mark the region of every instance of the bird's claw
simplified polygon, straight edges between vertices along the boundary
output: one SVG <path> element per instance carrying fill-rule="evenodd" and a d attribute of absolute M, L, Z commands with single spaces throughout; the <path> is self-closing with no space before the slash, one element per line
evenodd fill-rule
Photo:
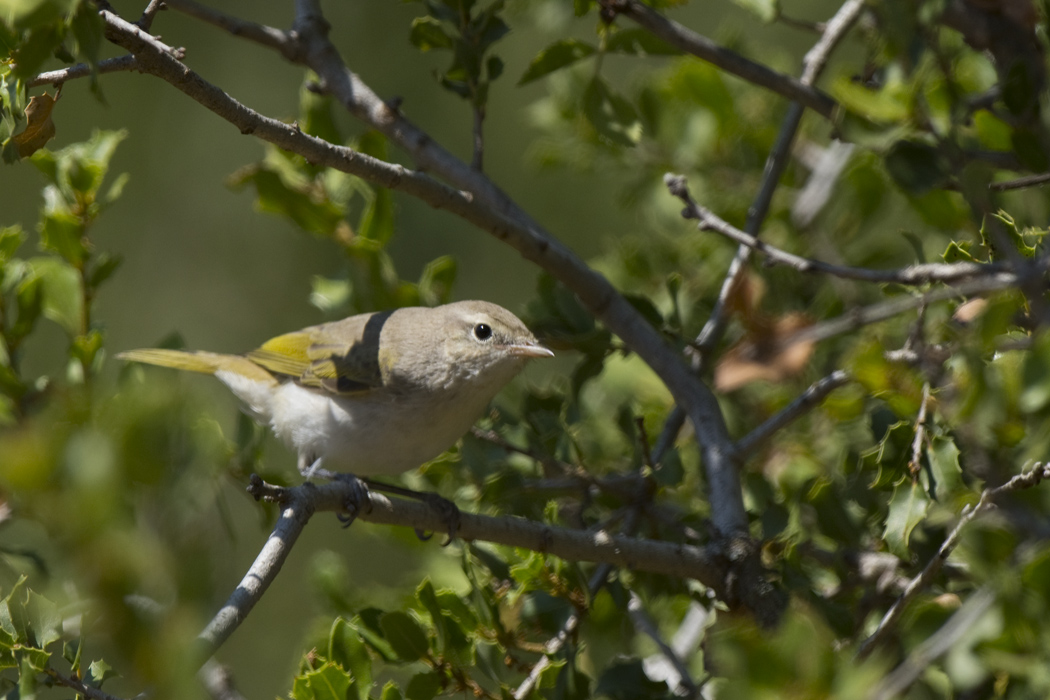
<path fill-rule="evenodd" d="M 344 528 L 348 528 L 361 513 L 369 513 L 372 509 L 371 495 L 367 485 L 359 478 L 351 474 L 340 473 L 335 475 L 335 479 L 347 484 L 349 488 L 349 493 L 344 504 L 346 511 L 342 513 L 338 513 L 337 517 Z"/>
<path fill-rule="evenodd" d="M 448 533 L 447 540 L 441 544 L 444 548 L 456 539 L 457 534 L 460 524 L 460 510 L 453 502 L 437 494 L 428 492 L 420 494 L 421 501 L 439 513 L 445 523 Z M 423 541 L 429 541 L 434 533 L 425 533 L 421 528 L 416 528 L 415 531 L 418 538 Z"/>

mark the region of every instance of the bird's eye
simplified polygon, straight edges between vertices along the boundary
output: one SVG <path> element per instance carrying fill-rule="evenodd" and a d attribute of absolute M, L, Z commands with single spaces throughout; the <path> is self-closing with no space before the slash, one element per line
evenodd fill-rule
<path fill-rule="evenodd" d="M 492 337 L 492 329 L 488 324 L 480 323 L 474 327 L 473 332 L 475 338 L 481 341 L 485 341 Z"/>

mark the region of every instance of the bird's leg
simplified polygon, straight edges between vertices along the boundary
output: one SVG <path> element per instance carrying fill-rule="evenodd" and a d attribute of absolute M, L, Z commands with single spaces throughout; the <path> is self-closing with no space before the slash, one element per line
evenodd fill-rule
<path fill-rule="evenodd" d="M 361 480 L 372 490 L 389 493 L 421 501 L 437 512 L 444 521 L 448 530 L 448 538 L 441 546 L 447 546 L 455 539 L 460 523 L 460 512 L 457 506 L 451 501 L 435 493 L 429 492 L 421 492 L 403 487 L 376 481 L 369 478 L 365 478 Z M 427 534 L 417 527 L 416 533 L 419 538 L 425 541 L 430 539 L 434 533 Z"/>
<path fill-rule="evenodd" d="M 314 477 L 346 483 L 350 487 L 350 492 L 344 504 L 347 512 L 336 515 L 345 528 L 349 526 L 361 512 L 370 512 L 372 508 L 370 492 L 364 481 L 353 474 L 331 471 L 321 467 L 322 460 L 320 457 L 314 458 L 310 455 L 300 455 L 298 462 L 298 469 L 305 478 L 309 479 Z"/>

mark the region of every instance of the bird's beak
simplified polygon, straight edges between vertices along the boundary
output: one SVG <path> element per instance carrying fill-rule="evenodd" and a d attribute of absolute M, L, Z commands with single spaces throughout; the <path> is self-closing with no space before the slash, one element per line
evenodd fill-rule
<path fill-rule="evenodd" d="M 537 343 L 530 343 L 526 344 L 520 344 L 510 345 L 506 347 L 507 352 L 512 355 L 527 358 L 539 358 L 554 357 L 554 353 L 549 349 Z"/>

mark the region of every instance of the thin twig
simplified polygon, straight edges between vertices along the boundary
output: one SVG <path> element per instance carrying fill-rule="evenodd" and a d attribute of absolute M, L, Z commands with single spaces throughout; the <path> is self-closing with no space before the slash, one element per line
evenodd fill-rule
<path fill-rule="evenodd" d="M 485 116 L 485 108 L 476 106 L 473 109 L 473 154 L 471 166 L 480 173 L 483 169 L 484 141 L 483 128 Z"/>
<path fill-rule="evenodd" d="M 837 317 L 806 327 L 783 339 L 777 346 L 777 353 L 793 344 L 803 342 L 818 342 L 841 334 L 853 332 L 864 326 L 886 320 L 906 312 L 950 299 L 963 299 L 992 292 L 1019 287 L 1025 279 L 1039 277 L 1050 263 L 1048 258 L 1040 264 L 1026 270 L 1023 275 L 1006 272 L 974 278 L 951 286 L 934 290 L 921 295 L 898 297 L 864 307 L 855 308 Z"/>
<path fill-rule="evenodd" d="M 980 619 L 995 601 L 995 595 L 989 588 L 985 587 L 975 592 L 938 630 L 915 649 L 903 663 L 882 679 L 869 695 L 870 700 L 891 700 L 900 696 L 926 669 L 931 663 L 951 649 Z"/>
<path fill-rule="evenodd" d="M 143 12 L 140 18 L 135 24 L 144 31 L 149 32 L 156 15 L 160 11 L 167 9 L 164 0 L 151 0 Z"/>
<path fill-rule="evenodd" d="M 58 86 L 67 81 L 90 76 L 92 71 L 90 66 L 85 63 L 79 63 L 67 68 L 41 73 L 26 82 L 26 87 L 31 88 L 50 84 Z M 137 70 L 137 65 L 133 55 L 126 55 L 100 61 L 97 66 L 97 74 L 106 73 Z"/>
<path fill-rule="evenodd" d="M 1050 173 L 1040 173 L 1007 181 L 990 183 L 987 187 L 993 191 L 1006 191 L 1038 186 L 1050 183 Z"/>
<path fill-rule="evenodd" d="M 222 29 L 230 34 L 276 50 L 289 61 L 297 63 L 302 59 L 299 42 L 294 34 L 261 24 L 245 20 L 190 0 L 164 0 L 167 6 L 194 18 Z"/>
<path fill-rule="evenodd" d="M 930 394 L 930 384 L 927 380 L 923 385 L 921 401 L 919 410 L 915 425 L 915 433 L 912 445 L 911 456 L 908 467 L 912 475 L 917 475 L 921 468 L 921 460 L 922 448 L 925 442 L 926 428 L 926 419 Z"/>
<path fill-rule="evenodd" d="M 877 647 L 899 620 L 906 606 L 922 591 L 928 587 L 960 540 L 963 529 L 970 521 L 990 508 L 994 500 L 1005 493 L 1033 487 L 1050 476 L 1050 466 L 1044 463 L 1037 463 L 1028 471 L 1014 477 L 1000 486 L 983 490 L 975 506 L 965 506 L 956 525 L 946 538 L 935 555 L 928 562 L 922 571 L 910 581 L 905 589 L 883 617 L 874 633 L 862 642 L 857 651 L 857 660 L 863 660 Z"/>
<path fill-rule="evenodd" d="M 531 695 L 538 683 L 544 671 L 551 665 L 553 656 L 558 653 L 575 633 L 582 619 L 580 611 L 573 611 L 566 620 L 557 634 L 546 642 L 543 650 L 544 656 L 534 664 L 528 675 L 513 692 L 512 697 L 516 700 L 523 700 Z M 608 576 L 612 573 L 614 566 L 607 564 L 603 564 L 596 568 L 588 582 L 588 588 L 592 596 L 607 584 Z"/>
<path fill-rule="evenodd" d="M 635 629 L 649 637 L 657 646 L 661 655 L 671 666 L 678 675 L 678 688 L 684 691 L 684 697 L 693 698 L 698 695 L 698 686 L 692 677 L 691 672 L 678 653 L 662 637 L 656 625 L 648 614 L 640 597 L 632 589 L 627 607 L 627 612 Z"/>
<path fill-rule="evenodd" d="M 700 230 L 710 230 L 764 255 L 772 262 L 786 265 L 800 272 L 826 274 L 841 278 L 874 283 L 893 283 L 912 286 L 928 284 L 932 282 L 954 282 L 982 276 L 990 276 L 1007 270 L 1008 266 L 1002 263 L 928 263 L 887 270 L 837 265 L 792 254 L 771 245 L 733 226 L 693 200 L 683 176 L 669 174 L 664 177 L 669 191 L 686 205 L 683 217 L 697 219 Z"/>
<path fill-rule="evenodd" d="M 775 71 L 716 44 L 709 39 L 663 16 L 637 0 L 601 0 L 602 6 L 614 14 L 626 16 L 662 40 L 684 52 L 691 54 L 749 82 L 781 95 L 812 110 L 828 119 L 832 118 L 838 105 L 829 95 L 792 77 Z"/>
<path fill-rule="evenodd" d="M 67 676 L 56 671 L 53 669 L 49 668 L 44 670 L 48 676 L 55 684 L 72 689 L 79 694 L 90 700 L 121 700 L 121 699 L 84 683 L 82 680 L 72 676 Z"/>
<path fill-rule="evenodd" d="M 784 408 L 769 418 L 737 442 L 738 453 L 743 459 L 752 454 L 771 436 L 820 404 L 826 396 L 836 389 L 850 382 L 853 378 L 845 370 L 836 371 L 812 384 L 806 391 Z"/>

